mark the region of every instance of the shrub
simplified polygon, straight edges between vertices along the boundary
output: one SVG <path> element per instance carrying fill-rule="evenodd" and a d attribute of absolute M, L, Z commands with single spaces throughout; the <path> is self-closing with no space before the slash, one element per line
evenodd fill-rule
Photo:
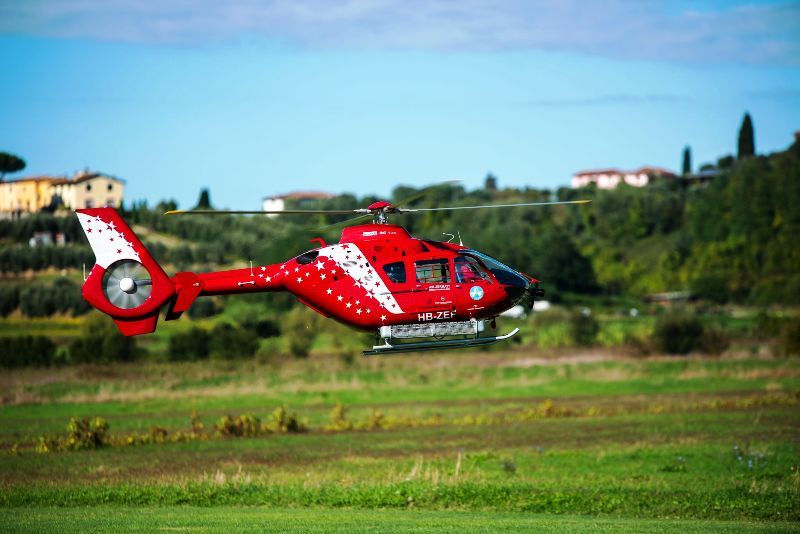
<path fill-rule="evenodd" d="M 301 308 L 297 307 L 289 311 L 284 327 L 284 333 L 287 339 L 289 351 L 292 355 L 301 358 L 307 357 L 310 351 L 314 338 L 314 334 L 312 320 L 307 311 Z"/>
<path fill-rule="evenodd" d="M 686 312 L 671 312 L 659 318 L 656 323 L 653 335 L 653 340 L 657 350 L 669 354 L 687 354 L 699 347 L 704 333 L 703 324 L 697 317 Z"/>
<path fill-rule="evenodd" d="M 46 317 L 58 313 L 65 313 L 69 312 L 75 315 L 81 315 L 89 311 L 89 305 L 82 299 L 80 287 L 67 278 L 61 277 L 50 283 L 35 282 L 24 287 L 19 293 L 19 306 L 24 315 L 31 317 Z"/>
<path fill-rule="evenodd" d="M 209 355 L 214 358 L 225 359 L 248 358 L 253 356 L 260 346 L 256 335 L 253 331 L 234 326 L 229 323 L 220 323 L 214 327 L 210 333 L 209 348 Z"/>
<path fill-rule="evenodd" d="M 169 340 L 168 357 L 169 361 L 193 361 L 207 358 L 209 354 L 210 334 L 205 330 L 198 327 L 192 327 L 188 332 L 180 332 L 172 335 Z"/>
<path fill-rule="evenodd" d="M 262 430 L 259 418 L 251 414 L 242 414 L 234 418 L 229 415 L 222 416 L 215 427 L 219 435 L 225 437 L 248 437 L 257 436 Z"/>
<path fill-rule="evenodd" d="M 219 308 L 213 298 L 202 298 L 195 301 L 188 310 L 187 313 L 191 318 L 205 318 L 213 316 L 219 313 Z"/>
<path fill-rule="evenodd" d="M 800 355 L 800 317 L 795 317 L 795 318 L 785 323 L 783 327 L 780 335 L 778 348 L 780 353 L 784 356 L 795 356 Z"/>
<path fill-rule="evenodd" d="M 701 338 L 699 347 L 702 352 L 712 355 L 720 355 L 729 347 L 730 341 L 724 330 L 718 327 L 709 327 L 704 329 L 703 334 Z"/>
<path fill-rule="evenodd" d="M 19 307 L 20 295 L 19 287 L 16 284 L 5 284 L 0 285 L 0 316 L 4 317 L 8 315 Z"/>
<path fill-rule="evenodd" d="M 268 428 L 273 431 L 284 433 L 296 433 L 305 431 L 305 427 L 297 418 L 296 414 L 288 412 L 284 406 L 280 406 L 273 411 L 271 415 L 271 419 Z"/>
<path fill-rule="evenodd" d="M 111 318 L 99 313 L 92 313 L 83 323 L 81 329 L 81 337 L 70 343 L 70 357 L 72 362 L 104 363 L 119 361 L 132 361 L 137 355 L 135 338 L 123 336 Z"/>
<path fill-rule="evenodd" d="M 347 417 L 347 409 L 338 401 L 330 413 L 330 423 L 324 427 L 327 430 L 340 431 L 345 430 L 349 430 L 353 428 L 353 424 Z"/>
<path fill-rule="evenodd" d="M 108 444 L 108 423 L 102 418 L 96 417 L 92 419 L 86 418 L 79 419 L 77 418 L 72 418 L 67 427 L 67 440 L 65 444 L 65 448 L 70 450 L 95 449 L 102 447 Z"/>
<path fill-rule="evenodd" d="M 570 335 L 575 344 L 583 346 L 589 346 L 595 343 L 599 330 L 599 326 L 598 322 L 587 309 L 586 312 L 573 313 L 570 318 Z"/>
<path fill-rule="evenodd" d="M 26 335 L 28 336 L 0 337 L 0 366 L 10 368 L 30 366 L 46 366 L 51 365 L 54 361 L 57 348 L 50 338 L 43 336 L 36 336 Z"/>

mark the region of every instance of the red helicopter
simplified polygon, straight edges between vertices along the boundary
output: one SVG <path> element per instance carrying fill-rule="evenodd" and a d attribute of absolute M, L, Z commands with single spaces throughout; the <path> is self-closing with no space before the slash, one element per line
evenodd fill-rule
<path fill-rule="evenodd" d="M 521 302 L 532 307 L 534 299 L 545 295 L 539 281 L 480 252 L 459 244 L 414 238 L 403 227 L 388 223 L 389 214 L 468 209 L 487 209 L 585 203 L 589 200 L 433 208 L 402 208 L 381 200 L 365 208 L 352 210 L 218 211 L 214 210 L 171 211 L 166 214 L 278 214 L 282 215 L 339 214 L 358 214 L 344 224 L 372 217 L 372 223 L 345 227 L 338 244 L 327 245 L 322 238 L 311 239 L 321 245 L 283 263 L 208 273 L 179 272 L 169 277 L 113 207 L 76 209 L 80 222 L 97 260 L 82 288 L 83 298 L 95 308 L 111 316 L 123 334 L 130 336 L 154 332 L 161 307 L 167 306 L 165 320 L 176 320 L 200 296 L 277 291 L 288 291 L 314 311 L 357 329 L 376 332 L 380 342 L 364 355 L 490 345 L 514 336 L 519 329 L 504 335 L 485 335 L 486 320 L 494 327 L 496 316 Z"/>

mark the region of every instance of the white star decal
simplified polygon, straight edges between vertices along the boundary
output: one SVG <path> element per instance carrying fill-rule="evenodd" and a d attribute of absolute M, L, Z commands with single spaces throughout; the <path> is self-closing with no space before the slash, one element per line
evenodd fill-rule
<path fill-rule="evenodd" d="M 367 315 L 368 314 L 372 312 L 371 311 L 368 307 L 366 310 Z"/>
<path fill-rule="evenodd" d="M 311 276 L 309 275 L 311 274 L 307 271 L 303 274 L 307 277 Z"/>
<path fill-rule="evenodd" d="M 315 265 L 316 268 L 321 271 L 324 267 L 324 261 L 323 263 L 320 259 Z"/>
<path fill-rule="evenodd" d="M 301 277 L 297 277 L 297 283 L 301 283 L 303 280 L 303 278 Z"/>
<path fill-rule="evenodd" d="M 326 274 L 322 273 L 320 276 L 320 279 L 324 280 L 325 278 L 326 280 Z"/>
<path fill-rule="evenodd" d="M 361 304 L 360 303 L 360 300 L 356 300 L 355 303 L 357 305 Z"/>
<path fill-rule="evenodd" d="M 337 298 L 337 300 L 341 302 L 343 300 L 343 296 L 339 295 Z"/>
<path fill-rule="evenodd" d="M 349 302 L 347 303 L 346 304 L 346 308 L 348 308 L 348 309 L 352 307 L 351 303 Z"/>
<path fill-rule="evenodd" d="M 258 277 L 260 278 L 264 278 L 264 275 L 263 274 L 259 274 Z"/>
<path fill-rule="evenodd" d="M 297 267 L 295 267 L 294 272 L 298 272 L 299 270 L 299 268 Z"/>
<path fill-rule="evenodd" d="M 260 269 L 262 272 L 265 271 L 266 271 L 266 266 L 262 266 Z"/>
<path fill-rule="evenodd" d="M 386 320 L 386 316 L 385 315 L 381 315 L 381 320 L 384 321 Z"/>
<path fill-rule="evenodd" d="M 326 293 L 329 295 L 333 294 L 332 293 L 332 289 L 328 288 L 327 290 L 326 288 Z"/>
<path fill-rule="evenodd" d="M 268 276 L 264 279 L 268 282 L 270 282 L 272 278 L 269 276 Z"/>
<path fill-rule="evenodd" d="M 287 276 L 291 275 L 289 274 L 291 273 L 287 270 L 283 272 L 285 273 L 284 274 Z"/>
<path fill-rule="evenodd" d="M 359 315 L 361 315 L 362 311 L 360 308 L 356 310 L 356 313 Z"/>
<path fill-rule="evenodd" d="M 335 275 L 336 274 L 336 270 L 334 269 L 333 269 L 330 271 L 332 275 Z"/>

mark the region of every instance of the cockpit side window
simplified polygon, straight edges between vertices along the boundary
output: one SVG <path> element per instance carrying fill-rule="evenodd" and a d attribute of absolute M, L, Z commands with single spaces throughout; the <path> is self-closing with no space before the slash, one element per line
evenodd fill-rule
<path fill-rule="evenodd" d="M 419 261 L 415 263 L 416 277 L 418 283 L 432 284 L 435 283 L 450 283 L 450 274 L 449 263 L 447 259 L 438 259 L 436 260 L 431 260 Z"/>
<path fill-rule="evenodd" d="M 383 269 L 390 281 L 397 283 L 406 283 L 406 271 L 405 266 L 403 262 L 393 262 L 395 263 L 390 263 L 383 266 Z"/>
<path fill-rule="evenodd" d="M 467 256 L 460 256 L 455 258 L 455 270 L 458 283 L 468 283 L 480 281 L 492 282 L 488 274 L 475 258 Z"/>
<path fill-rule="evenodd" d="M 316 260 L 319 254 L 319 250 L 314 250 L 305 253 L 301 255 L 296 258 L 297 263 L 301 265 L 307 265 Z"/>

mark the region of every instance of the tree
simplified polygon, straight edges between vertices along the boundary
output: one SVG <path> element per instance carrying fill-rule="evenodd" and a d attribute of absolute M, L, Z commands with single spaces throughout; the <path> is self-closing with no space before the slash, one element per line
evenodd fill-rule
<path fill-rule="evenodd" d="M 492 174 L 490 173 L 486 176 L 484 189 L 491 191 L 497 191 L 497 178 Z"/>
<path fill-rule="evenodd" d="M 692 170 L 691 159 L 691 148 L 687 145 L 683 150 L 682 173 L 683 176 L 687 176 L 691 174 Z"/>
<path fill-rule="evenodd" d="M 0 152 L 0 181 L 3 181 L 5 174 L 17 172 L 25 168 L 26 163 L 22 158 L 10 153 Z"/>
<path fill-rule="evenodd" d="M 213 209 L 210 202 L 210 194 L 208 189 L 205 188 L 201 190 L 198 202 L 194 209 L 202 209 L 206 210 Z"/>
<path fill-rule="evenodd" d="M 738 142 L 738 159 L 740 160 L 755 155 L 755 150 L 754 129 L 750 115 L 746 112 L 739 131 Z"/>

